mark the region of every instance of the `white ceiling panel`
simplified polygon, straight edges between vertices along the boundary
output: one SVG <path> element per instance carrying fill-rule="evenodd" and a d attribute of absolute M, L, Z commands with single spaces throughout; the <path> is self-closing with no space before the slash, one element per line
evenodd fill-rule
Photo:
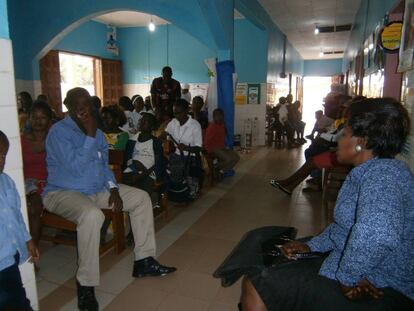
<path fill-rule="evenodd" d="M 274 22 L 287 36 L 292 45 L 296 48 L 304 59 L 320 59 L 319 55 L 320 51 L 337 51 L 345 49 L 350 35 L 350 31 L 325 34 L 323 33 L 316 36 L 314 32 L 315 25 L 324 26 L 332 26 L 337 25 L 352 24 L 356 14 L 361 4 L 361 0 L 259 0 L 260 3 L 267 12 Z M 324 58 L 341 58 L 343 55 L 331 55 L 329 56 L 324 56 Z"/>

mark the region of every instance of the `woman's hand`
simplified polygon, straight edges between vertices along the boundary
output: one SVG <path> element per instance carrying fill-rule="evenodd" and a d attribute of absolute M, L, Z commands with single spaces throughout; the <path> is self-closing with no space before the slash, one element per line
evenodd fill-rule
<path fill-rule="evenodd" d="M 357 285 L 353 287 L 349 287 L 341 284 L 341 289 L 344 296 L 350 300 L 356 300 L 360 299 L 364 297 L 370 297 L 375 299 L 379 299 L 383 296 L 383 292 L 375 287 L 365 278 L 363 278 Z"/>
<path fill-rule="evenodd" d="M 296 253 L 307 253 L 311 252 L 311 250 L 307 244 L 297 241 L 292 241 L 283 245 L 281 248 L 283 255 L 289 259 L 296 259 L 295 256 Z"/>
<path fill-rule="evenodd" d="M 29 262 L 33 263 L 34 262 L 38 263 L 40 256 L 38 249 L 33 241 L 34 240 L 31 240 L 27 242 L 27 248 L 29 255 Z"/>

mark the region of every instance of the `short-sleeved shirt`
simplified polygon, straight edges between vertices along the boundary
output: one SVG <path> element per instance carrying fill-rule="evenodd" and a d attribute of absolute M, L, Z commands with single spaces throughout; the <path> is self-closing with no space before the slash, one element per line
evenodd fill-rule
<path fill-rule="evenodd" d="M 167 126 L 165 131 L 169 133 L 178 144 L 182 143 L 183 144 L 191 147 L 196 146 L 202 147 L 202 132 L 201 127 L 198 121 L 194 120 L 191 116 L 189 116 L 187 122 L 182 125 L 180 125 L 179 121 L 175 118 L 169 122 Z M 178 154 L 180 153 L 177 148 L 176 153 Z M 189 153 L 184 152 L 185 155 Z"/>
<path fill-rule="evenodd" d="M 141 143 L 138 139 L 136 142 L 133 154 L 132 159 L 140 162 L 144 165 L 146 169 L 148 169 L 155 165 L 155 156 L 153 143 L 153 139 L 149 139 Z"/>
<path fill-rule="evenodd" d="M 152 95 L 159 96 L 160 100 L 161 107 L 164 109 L 171 109 L 174 102 L 181 97 L 181 87 L 179 82 L 175 79 L 171 79 L 167 82 L 164 81 L 163 77 L 158 77 L 153 80 L 151 87 L 151 91 L 150 91 Z"/>
<path fill-rule="evenodd" d="M 225 147 L 225 141 L 226 131 L 224 125 L 225 124 L 210 123 L 206 131 L 206 133 L 204 141 L 204 146 L 206 150 L 210 153 L 218 149 L 224 149 Z"/>

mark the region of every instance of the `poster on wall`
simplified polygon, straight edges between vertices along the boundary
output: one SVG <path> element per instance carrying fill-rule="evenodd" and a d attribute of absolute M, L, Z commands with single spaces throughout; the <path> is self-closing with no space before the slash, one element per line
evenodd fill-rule
<path fill-rule="evenodd" d="M 412 68 L 413 64 L 414 46 L 414 0 L 406 0 L 403 26 L 401 44 L 400 48 L 399 59 L 398 72 L 403 72 L 408 70 Z"/>
<path fill-rule="evenodd" d="M 117 45 L 116 27 L 111 25 L 108 25 L 107 28 L 107 42 L 106 47 L 107 51 L 117 56 L 119 55 L 119 49 Z"/>
<path fill-rule="evenodd" d="M 248 84 L 246 83 L 238 83 L 236 87 L 236 92 L 235 101 L 237 105 L 243 105 L 247 104 L 247 96 Z"/>
<path fill-rule="evenodd" d="M 260 84 L 248 84 L 248 104 L 260 104 Z"/>
<path fill-rule="evenodd" d="M 401 22 L 392 22 L 382 28 L 380 35 L 380 46 L 388 52 L 396 52 L 400 48 L 401 40 L 401 35 L 403 23 Z"/>
<path fill-rule="evenodd" d="M 414 70 L 404 72 L 403 81 L 403 85 L 402 102 L 408 112 L 410 117 L 413 118 L 414 114 Z M 414 154 L 413 150 L 414 142 L 414 124 L 412 124 L 409 136 L 405 145 L 404 146 L 403 150 L 399 156 L 399 158 L 405 161 L 410 167 L 413 172 L 414 170 Z"/>

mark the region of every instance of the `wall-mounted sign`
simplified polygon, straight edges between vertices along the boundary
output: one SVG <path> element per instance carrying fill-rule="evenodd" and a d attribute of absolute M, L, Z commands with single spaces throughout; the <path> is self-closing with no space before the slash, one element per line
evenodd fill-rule
<path fill-rule="evenodd" d="M 393 22 L 383 27 L 380 36 L 380 43 L 383 48 L 388 52 L 397 52 L 400 47 L 401 39 L 401 35 L 403 23 L 401 22 Z"/>
<path fill-rule="evenodd" d="M 237 105 L 243 105 L 247 104 L 247 96 L 248 84 L 246 83 L 237 83 L 236 89 L 235 100 L 235 101 Z"/>
<path fill-rule="evenodd" d="M 248 104 L 260 104 L 260 84 L 248 84 Z"/>
<path fill-rule="evenodd" d="M 119 54 L 119 49 L 117 45 L 117 38 L 116 27 L 111 25 L 108 25 L 107 28 L 107 40 L 106 47 L 107 51 L 113 54 L 118 56 Z"/>

